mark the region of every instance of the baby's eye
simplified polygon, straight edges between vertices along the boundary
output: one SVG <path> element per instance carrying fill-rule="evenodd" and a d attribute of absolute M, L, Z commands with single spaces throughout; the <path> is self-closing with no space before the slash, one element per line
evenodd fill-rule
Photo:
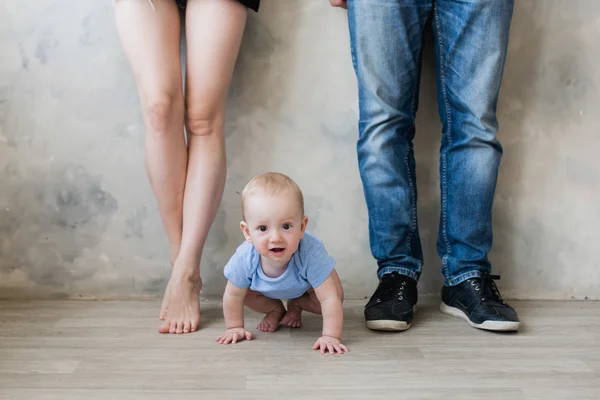
<path fill-rule="evenodd" d="M 284 223 L 283 226 L 282 226 L 284 230 L 288 230 L 291 229 L 292 225 L 288 223 Z"/>
<path fill-rule="evenodd" d="M 262 225 L 258 227 L 258 230 L 262 232 L 266 232 L 267 228 L 266 226 Z"/>

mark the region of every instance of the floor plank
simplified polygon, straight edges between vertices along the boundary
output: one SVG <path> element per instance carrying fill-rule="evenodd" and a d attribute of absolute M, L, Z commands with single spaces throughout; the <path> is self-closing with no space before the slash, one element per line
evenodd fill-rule
<path fill-rule="evenodd" d="M 599 399 L 600 389 L 600 302 L 514 302 L 524 324 L 519 334 L 496 334 L 475 330 L 459 320 L 442 315 L 433 300 L 425 300 L 410 331 L 398 334 L 372 332 L 365 328 L 362 311 L 364 301 L 345 302 L 345 323 L 344 342 L 352 351 L 342 356 L 322 356 L 310 349 L 321 331 L 321 317 L 306 315 L 303 329 L 283 328 L 272 334 L 257 332 L 254 327 L 262 316 L 248 311 L 245 317 L 256 339 L 233 346 L 220 346 L 214 340 L 224 329 L 220 302 L 203 301 L 201 330 L 191 335 L 162 335 L 157 332 L 159 303 L 155 301 L 78 301 L 0 302 L 0 400 L 101 399 L 262 399 L 388 399 L 394 397 L 417 399 L 574 399 Z"/>

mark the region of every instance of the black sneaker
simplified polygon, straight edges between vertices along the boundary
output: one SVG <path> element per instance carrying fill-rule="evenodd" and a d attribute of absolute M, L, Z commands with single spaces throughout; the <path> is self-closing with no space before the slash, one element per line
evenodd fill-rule
<path fill-rule="evenodd" d="M 377 289 L 365 307 L 364 313 L 368 329 L 383 331 L 403 331 L 410 328 L 418 297 L 417 286 L 417 282 L 413 279 L 395 272 L 384 275 L 381 279 Z"/>
<path fill-rule="evenodd" d="M 442 301 L 440 310 L 445 314 L 463 319 L 472 326 L 479 329 L 494 331 L 517 331 L 520 324 L 516 311 L 505 302 L 501 296 L 494 280 L 499 280 L 501 276 L 486 274 L 482 276 L 469 279 L 455 286 L 444 286 L 442 290 Z"/>

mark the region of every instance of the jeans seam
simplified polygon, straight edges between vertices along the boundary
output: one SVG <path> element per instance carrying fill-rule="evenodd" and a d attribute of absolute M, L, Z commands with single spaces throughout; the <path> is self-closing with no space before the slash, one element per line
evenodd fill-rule
<path fill-rule="evenodd" d="M 378 271 L 378 277 L 394 272 L 398 272 L 401 276 L 402 275 L 412 278 L 410 279 L 418 280 L 419 276 L 419 273 L 403 267 L 398 267 L 388 266 L 390 267 L 385 267 Z"/>
<path fill-rule="evenodd" d="M 416 199 L 415 184 L 412 179 L 412 172 L 409 163 L 409 155 L 412 148 L 413 150 L 412 141 L 409 146 L 408 135 L 409 131 L 405 131 L 404 137 L 407 144 L 404 160 L 408 176 L 411 201 L 411 229 L 410 229 L 407 241 L 409 250 L 412 257 L 412 242 L 417 225 L 417 210 Z M 418 64 L 416 67 L 417 75 L 414 89 L 413 90 L 411 101 L 411 116 L 414 120 L 416 110 L 417 98 L 420 86 L 420 75 L 422 52 L 423 47 L 421 43 L 417 60 Z"/>
<path fill-rule="evenodd" d="M 416 228 L 417 216 L 415 192 L 414 184 L 412 178 L 412 173 L 409 164 L 409 155 L 413 144 L 409 144 L 408 135 L 409 131 L 405 131 L 404 137 L 407 145 L 405 153 L 404 161 L 408 175 L 408 179 L 410 192 L 411 204 L 411 228 L 409 232 L 407 240 L 408 244 L 408 248 L 412 257 L 412 242 L 414 234 Z M 413 91 L 411 102 L 411 118 L 415 113 L 415 108 L 417 92 L 419 88 L 419 84 L 417 82 Z"/>
<path fill-rule="evenodd" d="M 450 254 L 450 245 L 447 232 L 447 148 L 452 146 L 452 140 L 451 136 L 452 122 L 446 87 L 446 81 L 445 77 L 444 62 L 441 30 L 439 16 L 437 9 L 437 5 L 434 1 L 434 14 L 435 22 L 438 38 L 439 62 L 440 68 L 440 78 L 442 95 L 446 111 L 447 126 L 446 137 L 448 144 L 442 155 L 442 226 L 442 233 L 446 246 L 446 253 L 443 257 L 442 263 L 443 263 L 444 274 L 447 280 L 449 276 L 448 267 L 448 257 Z"/>
<path fill-rule="evenodd" d="M 482 276 L 482 272 L 478 270 L 474 270 L 462 274 L 458 276 L 451 279 L 447 279 L 447 286 L 455 286 L 471 278 L 476 277 L 480 277 Z"/>

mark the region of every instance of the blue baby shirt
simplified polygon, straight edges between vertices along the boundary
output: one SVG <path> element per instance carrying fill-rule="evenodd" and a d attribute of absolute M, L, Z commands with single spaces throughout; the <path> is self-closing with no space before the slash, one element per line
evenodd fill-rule
<path fill-rule="evenodd" d="M 329 256 L 321 240 L 306 230 L 305 235 L 300 241 L 298 248 L 289 261 L 286 271 L 280 276 L 276 278 L 269 277 L 264 273 L 260 264 L 260 255 L 251 243 L 245 242 L 239 246 L 234 254 L 224 268 L 224 274 L 227 279 L 236 286 L 243 289 L 248 288 L 261 293 L 267 297 L 275 299 L 290 299 L 302 296 L 308 289 L 318 287 L 330 274 L 334 268 L 336 263 L 335 259 Z"/>

